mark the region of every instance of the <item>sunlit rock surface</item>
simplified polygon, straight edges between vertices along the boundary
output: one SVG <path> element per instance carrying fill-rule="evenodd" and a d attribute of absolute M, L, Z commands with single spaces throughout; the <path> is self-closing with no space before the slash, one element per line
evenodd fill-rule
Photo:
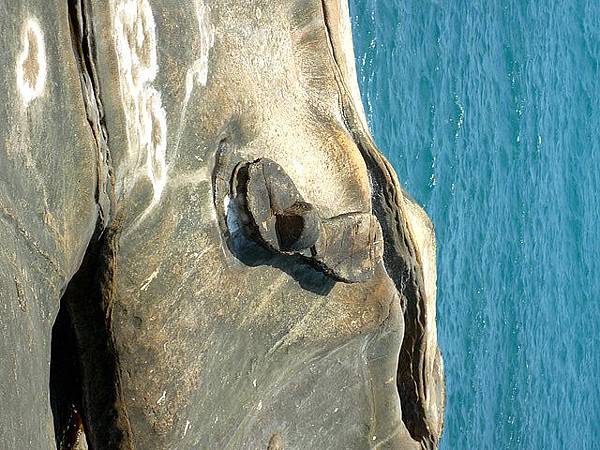
<path fill-rule="evenodd" d="M 401 189 L 393 170 L 372 143 L 358 94 L 347 5 L 325 1 L 241 1 L 79 0 L 55 2 L 27 1 L 2 3 L 0 138 L 0 357 L 0 448 L 23 448 L 168 449 L 436 448 L 443 425 L 444 395 L 443 367 L 435 330 L 435 239 L 429 218 Z"/>

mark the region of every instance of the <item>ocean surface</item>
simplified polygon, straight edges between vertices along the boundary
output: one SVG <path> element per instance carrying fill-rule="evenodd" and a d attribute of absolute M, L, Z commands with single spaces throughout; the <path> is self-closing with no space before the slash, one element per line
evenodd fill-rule
<path fill-rule="evenodd" d="M 514 449 L 600 449 L 600 0 L 438 0 L 350 0 L 358 75 L 365 107 L 376 142 L 394 166 L 404 187 L 424 206 L 436 226 L 438 245 L 438 334 L 445 361 L 447 381 L 446 423 L 441 448 L 445 450 Z"/>

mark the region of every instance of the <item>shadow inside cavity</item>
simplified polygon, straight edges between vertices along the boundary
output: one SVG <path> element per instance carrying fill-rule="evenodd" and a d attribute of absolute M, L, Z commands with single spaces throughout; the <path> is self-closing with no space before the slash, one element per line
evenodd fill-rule
<path fill-rule="evenodd" d="M 62 302 L 52 330 L 50 378 L 50 400 L 54 426 L 56 447 L 60 450 L 75 449 L 79 440 L 85 440 L 83 433 L 81 379 L 80 364 L 74 328 L 64 303 Z"/>
<path fill-rule="evenodd" d="M 252 239 L 248 238 L 243 229 L 247 229 L 244 208 L 239 206 L 234 193 L 244 191 L 243 184 L 245 177 L 245 170 L 242 166 L 236 174 L 236 168 L 246 160 L 238 153 L 227 139 L 223 139 L 219 143 L 215 156 L 215 165 L 212 175 L 214 203 L 217 214 L 221 236 L 230 254 L 239 262 L 249 267 L 271 266 L 284 272 L 297 281 L 301 288 L 318 295 L 324 296 L 329 294 L 335 284 L 336 280 L 327 275 L 310 263 L 308 259 L 299 255 L 281 254 L 271 250 Z"/>
<path fill-rule="evenodd" d="M 276 253 L 257 243 L 247 238 L 241 230 L 238 229 L 229 234 L 227 241 L 228 248 L 235 258 L 244 264 L 250 267 L 269 266 L 276 268 L 286 273 L 299 283 L 301 288 L 321 296 L 327 296 L 337 282 L 335 280 L 311 265 L 306 259 L 299 255 L 285 255 Z"/>
<path fill-rule="evenodd" d="M 102 285 L 103 280 L 109 276 L 108 262 L 114 245 L 107 245 L 112 238 L 109 232 L 102 235 L 100 225 L 87 249 L 81 265 L 68 284 L 60 301 L 59 311 L 52 330 L 49 389 L 57 450 L 68 450 L 125 448 L 128 444 L 128 437 L 120 423 L 120 406 L 118 394 L 117 356 L 110 333 L 110 316 L 105 308 Z"/>

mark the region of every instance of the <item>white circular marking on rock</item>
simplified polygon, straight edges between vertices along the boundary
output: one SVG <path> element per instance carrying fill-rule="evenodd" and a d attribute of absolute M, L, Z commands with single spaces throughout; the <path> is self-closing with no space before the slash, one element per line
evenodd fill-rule
<path fill-rule="evenodd" d="M 141 123 L 143 139 L 141 140 L 147 149 L 147 160 L 146 162 L 147 174 L 153 185 L 154 189 L 154 200 L 158 201 L 166 184 L 167 178 L 166 150 L 167 138 L 167 125 L 166 112 L 162 106 L 161 96 L 159 92 L 150 87 L 147 92 L 148 95 L 142 97 L 142 111 L 140 119 Z"/>
<path fill-rule="evenodd" d="M 17 83 L 17 88 L 26 107 L 33 100 L 41 95 L 44 89 L 47 73 L 47 67 L 44 36 L 38 21 L 36 18 L 29 18 L 25 21 L 21 35 L 22 50 L 17 59 L 16 71 Z"/>
<path fill-rule="evenodd" d="M 156 43 L 155 21 L 149 4 L 147 0 L 131 0 L 118 3 L 115 16 L 116 47 L 121 78 L 127 83 L 127 87 L 132 93 L 136 93 L 143 89 L 145 83 L 153 82 L 158 70 Z"/>
<path fill-rule="evenodd" d="M 167 182 L 168 167 L 166 161 L 167 133 L 167 115 L 162 103 L 160 91 L 151 86 L 158 72 L 156 25 L 149 2 L 145 0 L 122 0 L 117 2 L 114 15 L 115 41 L 120 80 L 121 95 L 126 119 L 130 162 L 134 169 L 145 166 L 145 173 L 153 187 L 153 199 L 146 212 L 158 204 Z"/>

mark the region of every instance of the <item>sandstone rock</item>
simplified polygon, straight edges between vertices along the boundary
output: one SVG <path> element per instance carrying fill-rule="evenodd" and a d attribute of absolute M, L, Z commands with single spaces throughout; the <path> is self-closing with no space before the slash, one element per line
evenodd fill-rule
<path fill-rule="evenodd" d="M 377 150 L 369 134 L 358 95 L 346 4 L 335 1 L 292 0 L 282 1 L 195 0 L 176 4 L 167 0 L 75 0 L 67 2 L 26 0 L 3 4 L 0 91 L 0 283 L 0 448 L 52 448 L 57 444 L 83 448 L 284 448 L 436 448 L 443 424 L 443 368 L 435 331 L 435 243 L 432 226 L 424 213 L 401 189 L 392 168 Z M 248 171 L 245 179 L 238 179 L 242 166 Z"/>

